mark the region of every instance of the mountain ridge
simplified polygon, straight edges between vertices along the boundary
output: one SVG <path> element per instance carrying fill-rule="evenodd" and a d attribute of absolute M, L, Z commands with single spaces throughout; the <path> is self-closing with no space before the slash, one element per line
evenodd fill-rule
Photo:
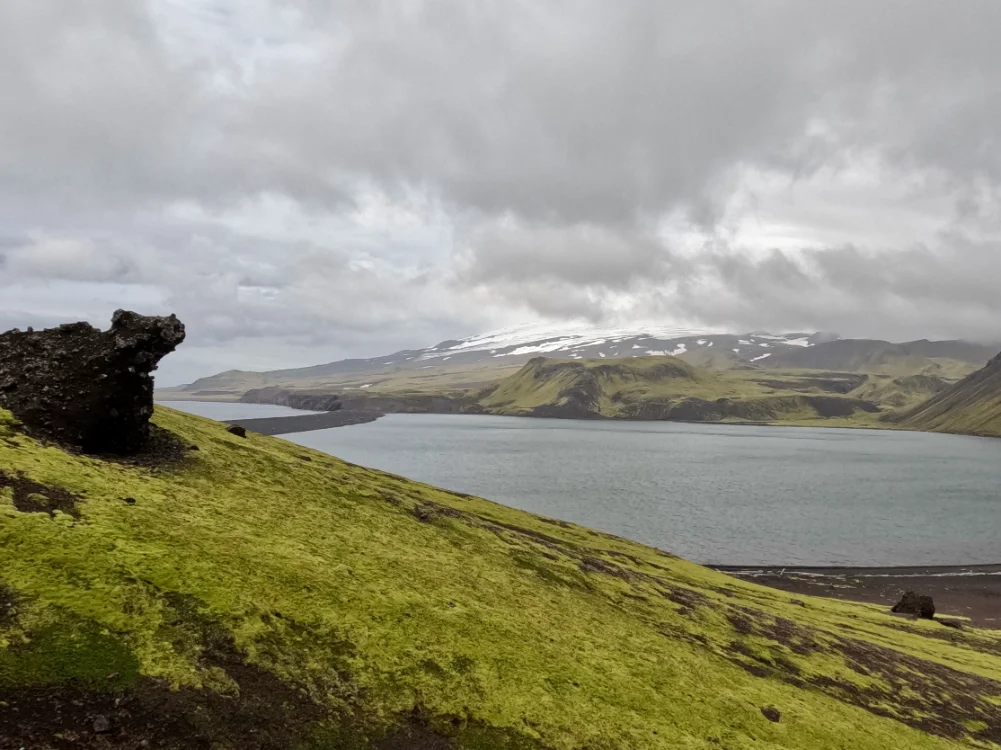
<path fill-rule="evenodd" d="M 898 420 L 900 425 L 913 429 L 1001 437 L 1001 354 L 997 354 L 981 369 L 945 389 L 930 399 L 904 414 Z"/>
<path fill-rule="evenodd" d="M 691 364 L 715 369 L 778 368 L 876 372 L 897 375 L 928 374 L 957 380 L 982 365 L 996 352 L 996 348 L 970 342 L 921 340 L 899 344 L 871 339 L 841 339 L 830 333 L 773 334 L 761 332 L 736 334 L 647 327 L 617 328 L 524 326 L 442 342 L 424 349 L 407 349 L 379 357 L 346 359 L 312 366 L 260 372 L 231 370 L 158 392 L 162 398 L 238 398 L 249 389 L 269 387 L 362 389 L 378 385 L 380 380 L 405 378 L 415 383 L 427 382 L 445 371 L 451 375 L 445 388 L 474 388 L 497 379 L 496 370 L 508 375 L 537 355 L 571 359 L 625 359 L 650 356 L 677 356 Z"/>
<path fill-rule="evenodd" d="M 777 394 L 774 389 L 749 379 L 739 379 L 693 366 L 676 357 L 665 356 L 615 360 L 562 360 L 534 357 L 516 373 L 505 378 L 479 394 L 479 405 L 489 413 L 537 417 L 648 419 L 676 421 L 740 421 L 767 422 L 854 416 L 857 412 L 874 414 L 880 411 L 876 404 L 846 395 L 788 392 Z"/>

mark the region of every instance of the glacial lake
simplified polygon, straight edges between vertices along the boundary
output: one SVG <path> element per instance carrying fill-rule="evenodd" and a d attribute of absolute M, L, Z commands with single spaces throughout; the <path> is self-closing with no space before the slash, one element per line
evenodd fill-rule
<path fill-rule="evenodd" d="M 872 430 L 642 422 L 557 420 L 471 415 L 395 415 L 367 424 L 281 436 L 288 440 L 361 464 L 630 538 L 703 563 L 732 565 L 895 566 L 991 564 L 1001 562 L 1001 439 Z M 251 410 L 227 418 L 264 416 L 255 405 L 231 405 Z"/>

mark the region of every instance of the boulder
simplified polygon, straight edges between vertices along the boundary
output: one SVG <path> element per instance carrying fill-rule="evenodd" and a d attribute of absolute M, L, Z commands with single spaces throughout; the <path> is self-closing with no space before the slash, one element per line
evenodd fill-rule
<path fill-rule="evenodd" d="M 931 619 L 935 616 L 935 608 L 932 597 L 925 595 L 920 595 L 913 591 L 907 591 L 902 597 L 900 601 L 892 607 L 891 611 L 895 613 L 915 615 L 922 618 Z"/>
<path fill-rule="evenodd" d="M 237 424 L 233 424 L 227 427 L 227 432 L 241 438 L 246 438 L 247 434 L 246 429 L 242 426 Z"/>
<path fill-rule="evenodd" d="M 129 455 L 141 452 L 149 440 L 149 420 L 153 412 L 153 372 L 160 360 L 184 340 L 186 330 L 176 316 L 150 317 L 119 309 L 114 313 L 110 330 L 102 331 L 83 321 L 45 330 L 22 332 L 16 329 L 0 334 L 0 406 L 9 410 L 31 431 L 67 446 L 77 447 L 87 452 Z"/>
<path fill-rule="evenodd" d="M 767 706 L 760 709 L 765 718 L 772 722 L 777 723 L 781 720 L 781 713 L 779 709 L 773 706 Z"/>

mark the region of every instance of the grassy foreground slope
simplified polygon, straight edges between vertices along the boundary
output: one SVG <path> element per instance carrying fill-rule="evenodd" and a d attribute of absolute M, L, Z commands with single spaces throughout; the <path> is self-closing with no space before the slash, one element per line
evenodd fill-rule
<path fill-rule="evenodd" d="M 899 421 L 902 426 L 915 429 L 993 436 L 1001 436 L 1001 354 L 989 362 L 985 367 L 970 375 L 908 413 Z"/>
<path fill-rule="evenodd" d="M 0 747 L 411 748 L 796 748 L 910 748 L 1001 747 L 1001 640 L 996 633 L 893 618 L 877 607 L 787 595 L 730 578 L 642 545 L 363 468 L 273 438 L 231 436 L 217 423 L 158 407 L 155 422 L 198 449 L 173 468 L 152 469 L 71 454 L 26 438 L 0 411 Z"/>

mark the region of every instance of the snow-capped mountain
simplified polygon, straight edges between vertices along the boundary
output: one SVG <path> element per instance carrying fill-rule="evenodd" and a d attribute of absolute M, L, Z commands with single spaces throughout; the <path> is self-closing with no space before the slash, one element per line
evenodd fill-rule
<path fill-rule="evenodd" d="M 586 358 L 614 358 L 665 355 L 679 356 L 702 350 L 706 355 L 726 353 L 729 358 L 747 362 L 762 360 L 774 353 L 790 347 L 807 347 L 837 338 L 828 334 L 798 333 L 778 335 L 760 332 L 736 335 L 725 333 L 664 327 L 627 327 L 605 328 L 590 326 L 560 326 L 529 324 L 500 330 L 453 341 L 446 341 L 419 352 L 402 352 L 402 361 L 438 364 L 443 362 L 470 363 L 492 359 L 529 358 L 540 355 L 577 359 Z"/>
<path fill-rule="evenodd" d="M 653 326 L 617 327 L 600 327 L 584 325 L 561 326 L 529 324 L 443 342 L 428 348 L 402 351 L 379 357 L 343 360 L 309 367 L 260 373 L 232 371 L 201 379 L 178 390 L 182 392 L 226 392 L 270 385 L 314 382 L 335 383 L 342 377 L 364 374 L 385 374 L 402 370 L 431 370 L 458 366 L 519 365 L 536 356 L 576 359 L 675 355 L 695 364 L 722 367 L 745 364 L 763 365 L 767 359 L 781 352 L 806 348 L 838 338 L 827 334 L 805 333 L 773 334 L 760 332 L 736 334 Z"/>

